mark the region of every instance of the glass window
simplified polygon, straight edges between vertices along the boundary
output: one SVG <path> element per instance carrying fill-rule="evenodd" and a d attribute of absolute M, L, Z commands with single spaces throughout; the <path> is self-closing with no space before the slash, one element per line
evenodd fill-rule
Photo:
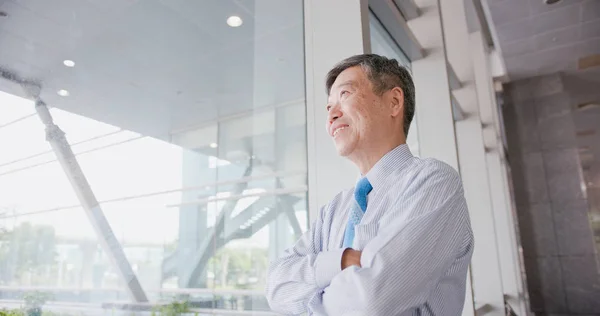
<path fill-rule="evenodd" d="M 396 59 L 405 67 L 410 68 L 410 61 L 397 43 L 391 36 L 376 16 L 371 12 L 369 12 L 369 22 L 371 41 L 371 49 L 373 53 Z"/>
<path fill-rule="evenodd" d="M 404 66 L 410 71 L 411 69 L 410 61 L 396 42 L 390 35 L 382 24 L 371 11 L 369 14 L 369 19 L 371 46 L 371 51 L 375 54 L 384 56 L 398 60 L 399 63 Z M 418 137 L 418 129 L 416 116 L 418 115 L 418 111 L 416 111 L 410 127 L 407 139 L 407 143 L 413 154 L 417 156 L 419 155 Z"/>
<path fill-rule="evenodd" d="M 307 181 L 303 27 L 302 2 L 273 0 L 165 1 L 86 1 L 69 1 L 61 6 L 42 1 L 0 1 L 0 44 L 0 65 L 3 76 L 0 80 L 0 306 L 34 308 L 42 304 L 42 311 L 71 315 L 113 313 L 127 315 L 121 302 L 163 304 L 163 313 L 183 308 L 210 315 L 222 310 L 269 311 L 263 292 L 268 262 L 294 243 L 307 226 Z M 47 130 L 27 93 L 33 91 L 14 79 L 20 78 L 41 88 L 40 98 L 47 104 L 54 123 L 65 133 L 67 143 L 62 143 L 60 133 L 46 134 Z M 77 164 L 68 157 L 73 151 Z"/>

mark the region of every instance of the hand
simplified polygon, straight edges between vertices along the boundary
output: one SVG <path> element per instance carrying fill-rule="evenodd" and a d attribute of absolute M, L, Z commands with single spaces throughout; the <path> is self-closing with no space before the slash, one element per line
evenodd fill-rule
<path fill-rule="evenodd" d="M 360 261 L 362 252 L 360 251 L 355 250 L 351 248 L 346 248 L 343 253 L 341 262 L 342 270 L 350 266 L 355 265 L 359 267 L 361 267 L 361 265 Z"/>

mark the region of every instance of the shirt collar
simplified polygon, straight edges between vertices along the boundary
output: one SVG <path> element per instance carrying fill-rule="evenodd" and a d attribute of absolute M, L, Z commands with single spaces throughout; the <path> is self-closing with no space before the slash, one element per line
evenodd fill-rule
<path fill-rule="evenodd" d="M 371 169 L 366 175 L 373 188 L 375 189 L 382 185 L 387 177 L 399 168 L 403 168 L 406 162 L 410 160 L 413 156 L 407 144 L 401 144 L 384 155 Z"/>

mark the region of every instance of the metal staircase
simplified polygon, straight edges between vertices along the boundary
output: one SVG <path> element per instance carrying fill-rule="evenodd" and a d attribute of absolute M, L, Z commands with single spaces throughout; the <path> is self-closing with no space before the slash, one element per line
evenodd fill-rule
<path fill-rule="evenodd" d="M 242 192 L 248 188 L 247 182 L 237 183 L 231 194 L 240 198 L 227 200 L 215 221 L 215 225 L 207 230 L 201 243 L 193 254 L 184 258 L 182 252 L 177 249 L 163 260 L 162 269 L 162 280 L 175 276 L 179 277 L 179 287 L 192 288 L 197 287 L 199 278 L 205 270 L 208 262 L 219 250 L 232 240 L 249 238 L 256 232 L 260 230 L 273 221 L 281 214 L 285 214 L 289 220 L 296 236 L 300 236 L 301 230 L 294 211 L 293 205 L 302 199 L 288 194 L 260 197 L 253 203 L 232 217 L 232 213 L 243 197 Z M 180 260 L 186 260 L 185 268 L 182 272 L 178 270 Z M 243 177 L 248 177 L 252 171 L 252 164 L 245 171 Z M 277 186 L 282 187 L 281 182 L 277 180 Z"/>

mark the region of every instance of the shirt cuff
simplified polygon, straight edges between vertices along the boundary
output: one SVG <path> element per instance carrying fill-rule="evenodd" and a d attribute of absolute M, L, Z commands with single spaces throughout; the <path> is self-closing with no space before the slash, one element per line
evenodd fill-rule
<path fill-rule="evenodd" d="M 334 276 L 341 272 L 341 262 L 343 253 L 346 248 L 343 248 L 319 253 L 315 261 L 315 269 L 316 283 L 319 288 L 323 288 L 328 287 L 330 283 Z"/>

